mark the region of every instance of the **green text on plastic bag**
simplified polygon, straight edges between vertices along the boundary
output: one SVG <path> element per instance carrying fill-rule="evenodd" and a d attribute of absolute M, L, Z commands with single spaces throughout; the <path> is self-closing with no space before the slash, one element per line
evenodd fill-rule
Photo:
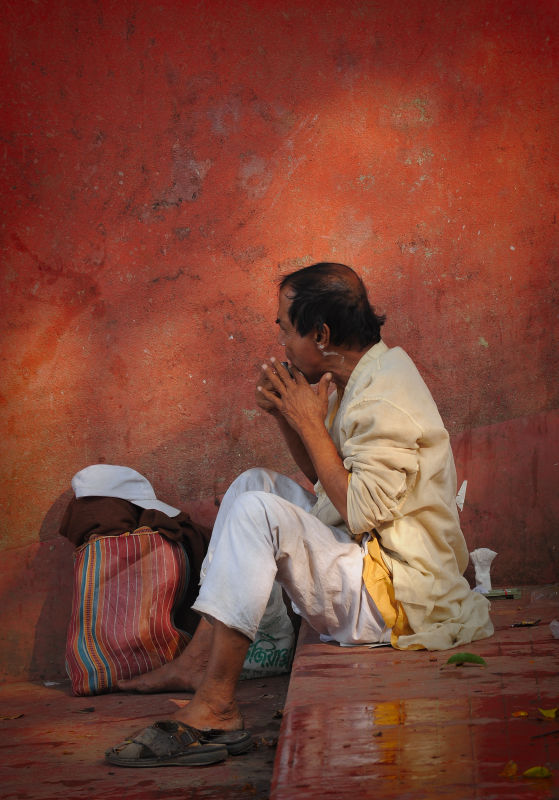
<path fill-rule="evenodd" d="M 457 653 L 452 656 L 449 659 L 446 663 L 449 664 L 457 663 L 458 664 L 466 663 L 470 663 L 482 665 L 487 666 L 486 661 L 481 657 L 477 655 L 469 653 Z"/>

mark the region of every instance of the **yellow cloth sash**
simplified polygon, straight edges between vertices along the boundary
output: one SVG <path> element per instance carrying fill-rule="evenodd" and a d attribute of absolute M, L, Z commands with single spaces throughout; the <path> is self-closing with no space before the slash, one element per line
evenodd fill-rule
<path fill-rule="evenodd" d="M 391 643 L 393 647 L 398 648 L 397 642 L 399 637 L 405 635 L 412 635 L 414 632 L 409 623 L 402 603 L 396 599 L 390 572 L 383 558 L 378 538 L 376 536 L 367 543 L 368 554 L 364 557 L 363 578 L 366 588 L 376 605 L 387 627 L 392 627 Z M 426 649 L 421 645 L 416 645 L 405 649 Z"/>

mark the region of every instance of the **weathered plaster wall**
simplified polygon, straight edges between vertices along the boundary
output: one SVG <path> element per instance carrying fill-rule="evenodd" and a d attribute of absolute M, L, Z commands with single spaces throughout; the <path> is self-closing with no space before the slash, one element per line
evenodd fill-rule
<path fill-rule="evenodd" d="M 557 5 L 544 2 L 375 2 L 119 3 L 58 0 L 48 4 L 12 4 L 7 28 L 2 137 L 4 354 L 7 500 L 2 538 L 8 547 L 35 541 L 43 516 L 77 469 L 97 460 L 130 464 L 147 473 L 170 502 L 202 498 L 214 492 L 214 483 L 266 458 L 286 469 L 286 457 L 273 432 L 254 412 L 253 379 L 260 357 L 274 353 L 275 278 L 282 270 L 328 257 L 351 263 L 365 276 L 375 303 L 389 312 L 386 341 L 403 345 L 417 360 L 452 431 L 557 407 L 556 324 L 558 108 Z"/>
<path fill-rule="evenodd" d="M 388 312 L 385 341 L 402 346 L 416 359 L 453 434 L 558 408 L 557 334 L 558 90 L 558 5 L 544 0 L 450 0 L 231 2 L 54 0 L 9 4 L 3 29 L 0 173 L 2 182 L 3 483 L 1 547 L 34 549 L 37 540 L 54 534 L 52 508 L 76 471 L 95 461 L 126 464 L 146 473 L 163 499 L 180 506 L 214 498 L 241 469 L 262 463 L 291 473 L 295 470 L 270 423 L 255 409 L 253 382 L 261 357 L 275 354 L 275 279 L 283 271 L 326 258 L 351 263 L 364 277 L 376 307 Z M 522 436 L 511 441 L 512 462 L 523 459 Z"/>

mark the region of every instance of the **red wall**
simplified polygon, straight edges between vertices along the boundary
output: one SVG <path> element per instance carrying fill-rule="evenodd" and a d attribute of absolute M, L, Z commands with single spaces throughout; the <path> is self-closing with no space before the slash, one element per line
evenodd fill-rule
<path fill-rule="evenodd" d="M 130 465 L 148 476 L 162 498 L 178 506 L 214 498 L 240 470 L 260 463 L 291 473 L 293 466 L 272 425 L 256 412 L 252 386 L 261 358 L 275 353 L 275 279 L 281 272 L 327 258 L 352 264 L 363 276 L 376 306 L 388 312 L 385 341 L 403 346 L 418 362 L 452 434 L 554 411 L 558 406 L 557 334 L 558 90 L 558 5 L 540 0 L 515 0 L 278 2 L 52 0 L 48 3 L 11 3 L 3 28 L 1 139 L 3 304 L 3 522 L 0 545 L 22 562 L 55 530 L 53 505 L 77 470 L 97 461 Z M 505 443 L 512 468 L 521 473 L 529 446 L 521 435 Z M 39 612 L 23 598 L 20 624 L 34 628 Z M 550 476 L 538 501 L 554 508 L 556 484 Z M 550 535 L 554 521 L 540 513 L 534 536 Z M 515 535 L 524 548 L 530 538 L 520 521 Z M 546 436 L 543 432 L 528 440 L 539 451 Z M 475 501 L 489 505 L 489 490 Z M 24 675 L 30 658 L 21 655 Z"/>

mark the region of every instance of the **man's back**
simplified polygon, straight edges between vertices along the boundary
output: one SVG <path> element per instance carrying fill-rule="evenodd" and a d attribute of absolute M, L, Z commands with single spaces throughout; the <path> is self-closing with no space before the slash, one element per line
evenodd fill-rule
<path fill-rule="evenodd" d="M 413 362 L 401 348 L 389 348 L 380 341 L 365 354 L 351 376 L 330 429 L 330 434 L 350 476 L 348 491 L 348 527 L 344 523 L 318 485 L 319 499 L 313 513 L 326 524 L 342 527 L 355 536 L 376 531 L 392 576 L 396 598 L 404 607 L 413 631 L 428 633 L 427 637 L 401 637 L 401 646 L 418 643 L 443 649 L 460 637 L 464 622 L 475 629 L 473 639 L 491 635 L 487 600 L 472 593 L 462 574 L 467 564 L 468 552 L 460 527 L 456 505 L 456 476 L 449 437 L 432 397 Z M 458 622 L 444 631 L 437 628 L 449 618 Z M 331 413 L 337 398 L 331 398 Z"/>

